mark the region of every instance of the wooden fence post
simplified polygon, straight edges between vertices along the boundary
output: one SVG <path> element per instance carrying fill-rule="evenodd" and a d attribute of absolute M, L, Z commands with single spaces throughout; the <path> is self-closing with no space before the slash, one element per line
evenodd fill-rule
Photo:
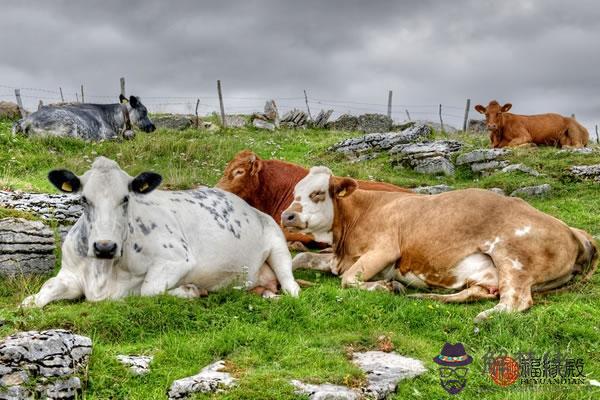
<path fill-rule="evenodd" d="M 126 78 L 122 77 L 120 79 L 120 94 L 125 97 L 126 97 L 125 83 L 125 79 Z"/>
<path fill-rule="evenodd" d="M 387 115 L 390 119 L 391 118 L 392 110 L 392 90 L 389 90 L 388 95 L 387 113 Z"/>
<path fill-rule="evenodd" d="M 25 111 L 23 107 L 21 96 L 20 89 L 15 89 L 15 95 L 17 104 L 22 117 L 24 118 L 26 116 Z"/>
<path fill-rule="evenodd" d="M 221 113 L 222 127 L 226 129 L 226 123 L 224 106 L 223 101 L 221 85 L 221 81 L 217 79 L 217 87 Z"/>
<path fill-rule="evenodd" d="M 75 94 L 76 102 L 79 103 L 79 97 L 77 92 L 75 92 Z"/>
<path fill-rule="evenodd" d="M 64 102 L 64 98 L 63 94 L 62 87 L 59 87 L 60 94 L 61 100 L 61 102 L 65 103 Z"/>
<path fill-rule="evenodd" d="M 84 103 L 85 103 L 84 94 L 84 87 L 82 83 L 81 88 L 81 102 Z"/>
<path fill-rule="evenodd" d="M 468 116 L 469 116 L 470 104 L 471 100 L 469 99 L 467 99 L 466 104 L 464 117 L 463 126 L 463 132 L 467 132 Z"/>
<path fill-rule="evenodd" d="M 411 122 L 411 119 L 408 109 L 405 109 L 406 114 L 409 122 L 410 120 Z"/>
<path fill-rule="evenodd" d="M 309 118 L 310 121 L 314 120 L 312 118 L 312 117 L 309 106 L 309 104 L 307 96 L 306 90 L 304 90 L 304 94 L 305 100 L 306 105 Z"/>
<path fill-rule="evenodd" d="M 441 128 L 442 133 L 443 132 L 445 131 L 442 116 L 442 104 L 439 104 L 439 116 Z"/>
<path fill-rule="evenodd" d="M 198 98 L 196 102 L 195 111 L 196 120 L 195 121 L 196 129 L 198 129 L 199 125 L 198 109 L 200 101 L 199 98 Z"/>
<path fill-rule="evenodd" d="M 596 123 L 595 128 L 596 136 L 597 140 L 597 144 L 600 144 L 600 138 L 599 133 L 598 126 Z"/>

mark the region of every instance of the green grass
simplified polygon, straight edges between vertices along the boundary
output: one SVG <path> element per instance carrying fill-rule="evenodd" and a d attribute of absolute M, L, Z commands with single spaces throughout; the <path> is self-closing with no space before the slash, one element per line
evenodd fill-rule
<path fill-rule="evenodd" d="M 497 386 L 481 370 L 483 357 L 489 349 L 500 352 L 534 351 L 540 353 L 561 347 L 570 357 L 583 358 L 586 377 L 600 381 L 600 275 L 596 274 L 589 285 L 567 293 L 535 298 L 536 305 L 527 313 L 497 316 L 475 329 L 472 320 L 477 313 L 492 306 L 494 302 L 453 305 L 414 300 L 396 295 L 341 289 L 337 278 L 304 271 L 297 276 L 317 283 L 303 291 L 299 299 L 283 298 L 273 302 L 231 289 L 192 301 L 162 296 L 151 298 L 131 298 L 115 302 L 56 302 L 41 310 L 19 310 L 18 303 L 28 294 L 35 292 L 45 279 L 39 278 L 6 279 L 0 282 L 0 336 L 27 329 L 66 328 L 91 337 L 95 346 L 86 378 L 85 399 L 161 399 L 172 381 L 193 374 L 212 361 L 223 358 L 239 381 L 237 388 L 212 397 L 218 398 L 277 399 L 295 398 L 289 379 L 359 385 L 365 378 L 346 356 L 351 349 L 376 349 L 378 336 L 389 335 L 399 353 L 423 360 L 429 371 L 420 377 L 402 383 L 393 398 L 437 399 L 450 398 L 439 385 L 436 365 L 431 361 L 446 341 L 464 343 L 474 359 L 465 390 L 455 398 L 517 399 L 598 398 L 600 391 L 589 386 Z M 570 165 L 600 163 L 600 155 L 563 154 L 548 148 L 516 150 L 509 158 L 514 162 L 521 162 L 545 174 L 538 178 L 519 173 L 477 177 L 465 168 L 459 168 L 455 177 L 428 177 L 405 170 L 394 170 L 386 156 L 353 165 L 338 155 L 325 152 L 329 145 L 356 134 L 315 130 L 270 132 L 242 129 L 213 133 L 192 131 L 177 132 L 161 130 L 151 134 L 139 134 L 133 141 L 94 143 L 63 139 L 31 139 L 11 136 L 9 122 L 0 122 L 0 186 L 14 190 L 53 191 L 45 177 L 49 169 L 64 167 L 83 174 L 97 154 L 113 158 L 132 175 L 148 169 L 162 173 L 167 188 L 188 188 L 201 183 L 212 185 L 218 180 L 226 162 L 238 151 L 249 147 L 265 158 L 281 158 L 305 165 L 326 164 L 340 175 L 383 180 L 410 187 L 444 183 L 457 187 L 499 187 L 507 191 L 527 185 L 550 183 L 554 189 L 548 197 L 530 200 L 534 206 L 600 237 L 600 188 L 596 183 L 573 181 L 564 172 Z M 154 354 L 151 374 L 143 377 L 132 376 L 115 359 L 116 354 Z M 485 137 L 464 136 L 468 149 L 487 146 Z M 14 216 L 16 212 L 0 209 L 0 217 Z"/>

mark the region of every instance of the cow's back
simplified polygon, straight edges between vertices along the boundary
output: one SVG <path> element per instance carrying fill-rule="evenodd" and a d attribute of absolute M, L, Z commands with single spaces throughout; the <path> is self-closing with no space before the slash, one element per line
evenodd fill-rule
<path fill-rule="evenodd" d="M 568 128 L 569 118 L 560 115 L 555 113 L 540 114 L 534 115 L 521 115 L 506 113 L 504 125 L 504 134 L 513 137 L 513 132 L 522 127 L 526 129 L 535 144 L 547 144 L 554 145 L 561 143 L 561 138 L 565 135 Z"/>

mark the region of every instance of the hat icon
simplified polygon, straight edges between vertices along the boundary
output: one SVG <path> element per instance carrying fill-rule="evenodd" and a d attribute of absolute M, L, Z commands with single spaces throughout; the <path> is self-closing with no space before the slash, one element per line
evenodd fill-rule
<path fill-rule="evenodd" d="M 433 358 L 433 361 L 438 364 L 444 366 L 453 367 L 464 366 L 470 364 L 473 360 L 471 356 L 467 354 L 462 343 L 459 342 L 454 345 L 446 342 L 441 350 L 441 354 Z"/>

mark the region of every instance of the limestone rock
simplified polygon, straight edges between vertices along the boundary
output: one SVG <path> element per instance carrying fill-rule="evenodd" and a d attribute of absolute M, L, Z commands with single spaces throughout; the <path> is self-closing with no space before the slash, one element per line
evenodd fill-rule
<path fill-rule="evenodd" d="M 269 100 L 265 102 L 264 110 L 264 114 L 267 120 L 271 122 L 277 127 L 279 126 L 280 119 L 278 109 L 276 104 L 274 100 Z"/>
<path fill-rule="evenodd" d="M 426 158 L 438 156 L 446 157 L 455 152 L 459 151 L 462 147 L 462 143 L 454 140 L 437 140 L 439 141 L 406 144 L 400 144 L 393 147 L 389 152 L 391 155 L 399 155 L 404 157 L 419 158 Z"/>
<path fill-rule="evenodd" d="M 369 351 L 353 353 L 353 362 L 359 366 L 367 375 L 367 387 L 362 390 L 366 395 L 378 399 L 385 399 L 391 393 L 395 392 L 398 384 L 402 380 L 420 375 L 427 371 L 424 365 L 421 361 L 414 359 L 405 357 L 393 352 L 388 353 L 380 351 Z"/>
<path fill-rule="evenodd" d="M 507 173 L 517 171 L 525 173 L 534 176 L 540 176 L 541 174 L 537 171 L 532 168 L 520 163 L 516 164 L 512 164 L 507 166 L 501 169 L 503 170 L 500 171 Z"/>
<path fill-rule="evenodd" d="M 359 400 L 361 397 L 360 393 L 356 390 L 351 389 L 345 386 L 329 384 L 328 383 L 322 384 L 309 384 L 301 382 L 297 380 L 292 380 L 291 383 L 297 389 L 295 393 L 301 395 L 307 395 L 310 400 Z"/>
<path fill-rule="evenodd" d="M 209 365 L 201 370 L 199 374 L 189 377 L 180 379 L 173 382 L 167 394 L 169 400 L 180 399 L 186 398 L 193 393 L 214 393 L 219 392 L 236 384 L 236 380 L 229 373 L 220 371 L 225 368 L 224 361 L 221 360 Z"/>
<path fill-rule="evenodd" d="M 333 112 L 332 108 L 329 110 L 321 110 L 318 115 L 314 118 L 313 122 L 313 126 L 317 128 L 325 128 L 329 119 Z"/>
<path fill-rule="evenodd" d="M 409 164 L 415 172 L 432 175 L 438 175 L 442 174 L 448 176 L 454 175 L 455 171 L 453 164 L 446 158 L 441 156 L 436 156 L 434 157 L 418 159 L 412 159 L 408 161 Z"/>
<path fill-rule="evenodd" d="M 62 194 L 47 194 L 19 192 L 0 191 L 0 207 L 19 210 L 31 213 L 44 219 L 55 219 L 61 224 L 74 224 L 81 215 L 83 210 L 80 201 L 80 195 Z"/>
<path fill-rule="evenodd" d="M 275 126 L 273 123 L 269 122 L 257 118 L 253 120 L 253 126 L 260 129 L 264 129 L 268 130 L 273 131 L 275 130 Z"/>
<path fill-rule="evenodd" d="M 41 274 L 45 274 L 53 270 L 55 265 L 55 254 L 54 256 L 55 245 L 54 234 L 52 230 L 40 221 L 32 221 L 19 218 L 5 218 L 0 221 L 0 276 L 7 276 Z"/>
<path fill-rule="evenodd" d="M 391 130 L 393 122 L 391 118 L 385 115 L 381 114 L 364 114 L 359 116 L 358 130 L 362 131 L 366 133 L 383 132 L 388 132 Z"/>
<path fill-rule="evenodd" d="M 510 153 L 510 150 L 506 149 L 478 149 L 461 155 L 457 157 L 456 162 L 457 165 L 461 165 L 487 161 L 496 160 Z"/>
<path fill-rule="evenodd" d="M 584 179 L 590 179 L 600 183 L 600 164 L 595 165 L 590 165 L 574 166 L 569 169 L 570 174 L 576 177 Z"/>
<path fill-rule="evenodd" d="M 124 355 L 117 355 L 117 361 L 126 366 L 129 367 L 130 371 L 135 375 L 142 375 L 146 374 L 150 372 L 150 364 L 153 359 L 153 356 L 146 356 Z"/>
<path fill-rule="evenodd" d="M 336 121 L 330 123 L 329 128 L 333 130 L 352 132 L 357 130 L 359 123 L 358 117 L 348 114 L 344 114 L 338 117 Z"/>
<path fill-rule="evenodd" d="M 191 128 L 193 126 L 193 122 L 192 118 L 188 115 L 180 114 L 157 114 L 152 116 L 152 121 L 156 128 L 161 128 L 175 130 L 183 130 Z"/>
<path fill-rule="evenodd" d="M 296 109 L 292 109 L 282 116 L 281 121 L 281 126 L 292 128 L 302 127 L 306 125 L 308 121 L 308 115 L 304 111 Z"/>
<path fill-rule="evenodd" d="M 239 115 L 227 115 L 225 116 L 226 126 L 229 128 L 241 128 L 245 126 L 246 124 L 246 120 L 243 116 Z"/>
<path fill-rule="evenodd" d="M 488 131 L 487 127 L 486 122 L 485 120 L 473 119 L 469 119 L 467 126 L 468 131 L 471 132 L 475 133 L 486 134 Z"/>
<path fill-rule="evenodd" d="M 503 160 L 490 160 L 492 161 L 477 162 L 471 164 L 471 171 L 478 173 L 488 173 L 508 166 L 510 162 Z"/>
<path fill-rule="evenodd" d="M 450 191 L 454 190 L 454 188 L 450 186 L 443 184 L 439 184 L 441 185 L 427 186 L 419 187 L 412 189 L 415 193 L 424 194 L 428 194 L 432 195 Z"/>
<path fill-rule="evenodd" d="M 590 147 L 582 147 L 580 148 L 566 148 L 558 151 L 558 153 L 567 153 L 586 154 L 591 154 L 595 151 Z"/>
<path fill-rule="evenodd" d="M 27 399 L 31 398 L 64 399 L 75 399 L 81 388 L 81 380 L 75 375 L 86 368 L 92 349 L 92 342 L 88 337 L 77 335 L 65 330 L 58 330 L 19 332 L 0 341 L 0 381 L 2 385 L 0 389 L 0 399 Z M 31 378 L 35 379 L 35 386 L 30 383 Z"/>
<path fill-rule="evenodd" d="M 537 197 L 542 196 L 547 194 L 551 191 L 551 187 L 548 183 L 536 186 L 530 186 L 517 189 L 510 194 L 510 196 L 515 197 Z"/>

